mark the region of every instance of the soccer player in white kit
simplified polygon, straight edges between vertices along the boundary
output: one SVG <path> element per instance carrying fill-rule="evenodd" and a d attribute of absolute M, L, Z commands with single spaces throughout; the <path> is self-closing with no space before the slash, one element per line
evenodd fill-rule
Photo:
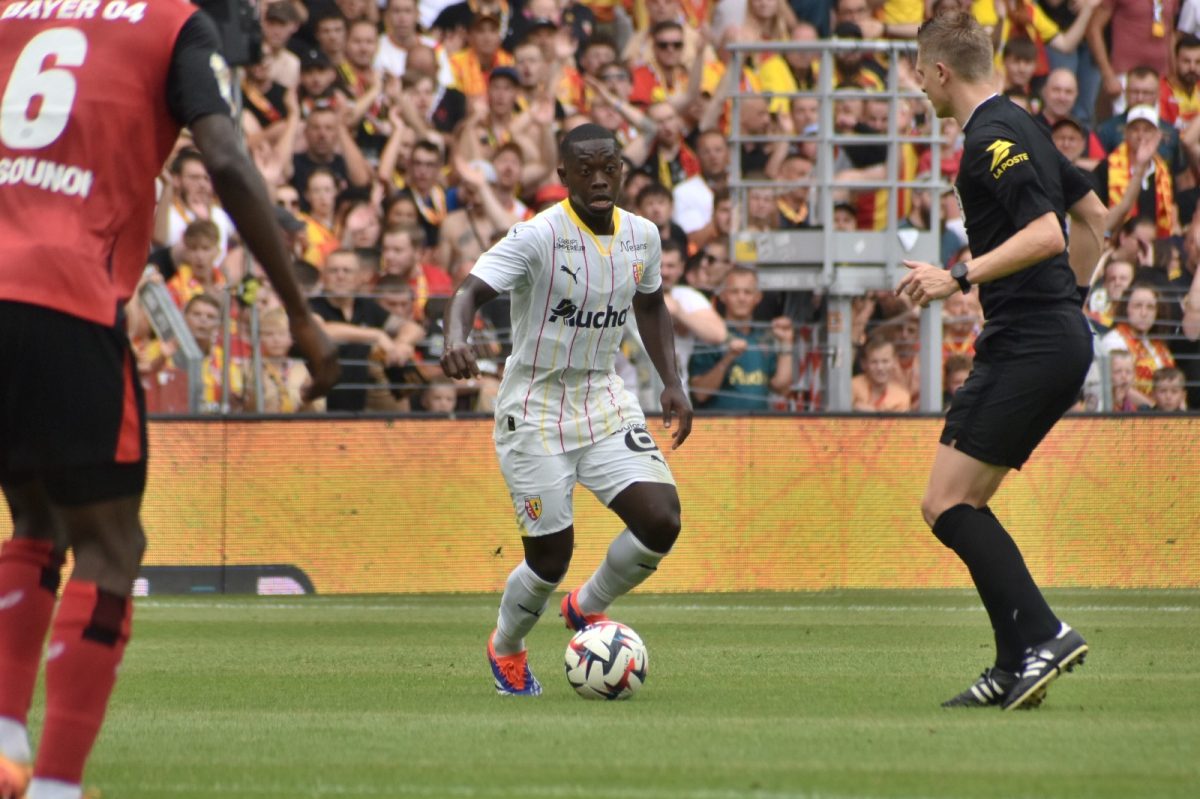
<path fill-rule="evenodd" d="M 623 173 L 620 145 L 611 132 L 592 123 L 570 130 L 561 143 L 558 171 L 569 198 L 519 225 L 479 259 L 454 296 L 445 314 L 446 344 L 441 366 L 452 379 L 480 374 L 468 337 L 478 307 L 505 291 L 511 294 L 513 345 L 497 399 L 494 441 L 523 535 L 524 558 L 508 578 L 487 650 L 498 694 L 537 696 L 542 688 L 529 669 L 524 637 L 535 625 L 570 564 L 574 543 L 572 494 L 579 481 L 620 517 L 627 527 L 613 541 L 602 564 L 583 586 L 565 595 L 561 605 L 566 627 L 577 630 L 604 619 L 607 606 L 652 575 L 680 532 L 680 504 L 671 471 L 646 428 L 643 412 L 614 371 L 614 359 L 631 309 L 647 351 L 665 385 L 661 400 L 665 425 L 678 417 L 672 448 L 680 446 L 691 431 L 692 410 L 675 364 L 672 321 L 663 299 L 660 274 L 661 237 L 654 223 L 614 206 Z"/>

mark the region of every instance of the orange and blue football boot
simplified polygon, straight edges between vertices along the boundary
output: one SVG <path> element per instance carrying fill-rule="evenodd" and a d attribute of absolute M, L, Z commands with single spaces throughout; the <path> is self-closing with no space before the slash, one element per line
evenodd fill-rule
<path fill-rule="evenodd" d="M 542 687 L 529 669 L 526 650 L 516 654 L 501 656 L 496 653 L 493 643 L 495 630 L 488 639 L 487 654 L 493 673 L 497 694 L 504 696 L 539 696 L 542 692 Z"/>
<path fill-rule="evenodd" d="M 582 630 L 591 625 L 610 620 L 604 613 L 584 614 L 580 608 L 578 602 L 578 594 L 580 589 L 575 589 L 567 594 L 563 599 L 560 613 L 563 618 L 567 628 L 576 632 Z"/>

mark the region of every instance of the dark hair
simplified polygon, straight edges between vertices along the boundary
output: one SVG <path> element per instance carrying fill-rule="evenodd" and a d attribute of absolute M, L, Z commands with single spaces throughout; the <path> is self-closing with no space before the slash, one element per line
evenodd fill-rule
<path fill-rule="evenodd" d="M 1128 303 L 1133 293 L 1137 290 L 1144 290 L 1152 293 L 1156 303 L 1156 316 L 1153 324 L 1147 335 L 1154 338 L 1161 338 L 1170 332 L 1170 304 L 1163 301 L 1162 293 L 1159 287 L 1150 282 L 1142 280 L 1136 280 L 1113 306 L 1113 317 L 1116 322 L 1128 322 Z"/>
<path fill-rule="evenodd" d="M 1160 77 L 1158 71 L 1151 67 L 1143 65 L 1132 67 L 1127 74 L 1126 82 L 1131 78 L 1152 78 L 1157 81 Z"/>
<path fill-rule="evenodd" d="M 1191 49 L 1200 48 L 1200 39 L 1193 34 L 1189 33 L 1185 33 L 1180 37 L 1175 46 L 1175 52 L 1177 55 L 1181 49 Z"/>
<path fill-rule="evenodd" d="M 194 161 L 204 165 L 203 157 L 198 150 L 190 147 L 185 147 L 179 151 L 171 163 L 170 168 L 170 172 L 175 175 L 180 175 L 185 164 L 190 161 Z"/>
<path fill-rule="evenodd" d="M 973 368 L 973 357 L 963 354 L 954 354 L 947 358 L 944 365 L 944 375 L 948 376 L 950 374 L 957 371 L 970 370 Z"/>
<path fill-rule="evenodd" d="M 559 146 L 559 155 L 561 160 L 566 160 L 567 156 L 572 154 L 572 148 L 577 144 L 593 140 L 611 141 L 617 148 L 619 153 L 621 147 L 613 132 L 595 123 L 585 123 L 574 128 L 563 137 Z"/>
<path fill-rule="evenodd" d="M 185 315 L 195 304 L 207 304 L 221 312 L 222 308 L 221 302 L 214 296 L 206 292 L 203 292 L 195 295 L 186 302 L 184 309 Z"/>
<path fill-rule="evenodd" d="M 414 153 L 418 150 L 423 150 L 434 154 L 438 157 L 440 162 L 444 164 L 445 160 L 442 150 L 434 143 L 426 139 L 420 139 L 413 146 Z"/>
<path fill-rule="evenodd" d="M 871 353 L 883 348 L 885 346 L 891 346 L 895 352 L 895 343 L 886 331 L 875 331 L 870 336 L 862 346 L 861 350 L 861 354 L 864 359 Z"/>
<path fill-rule="evenodd" d="M 307 193 L 313 179 L 318 176 L 323 175 L 327 176 L 333 181 L 336 189 L 338 182 L 338 177 L 331 168 L 324 166 L 316 166 L 309 174 L 306 178 L 304 184 L 304 189 Z"/>
<path fill-rule="evenodd" d="M 674 20 L 663 20 L 653 25 L 650 30 L 650 35 L 652 39 L 657 37 L 660 33 L 666 30 L 676 30 L 683 31 L 683 26 L 678 22 Z"/>
<path fill-rule="evenodd" d="M 635 205 L 639 206 L 648 199 L 655 197 L 663 197 L 669 200 L 673 201 L 673 195 L 670 190 L 657 181 L 655 181 L 643 187 L 638 193 L 635 199 Z"/>
<path fill-rule="evenodd" d="M 685 249 L 678 240 L 671 238 L 663 238 L 661 242 L 661 249 L 662 253 L 674 252 L 679 253 L 682 259 L 686 259 L 686 254 Z"/>
<path fill-rule="evenodd" d="M 1030 39 L 1023 37 L 1018 37 L 1010 38 L 1004 46 L 1003 53 L 1004 58 L 1012 58 L 1025 61 L 1037 61 L 1037 47 Z"/>
<path fill-rule="evenodd" d="M 1181 369 L 1174 367 L 1163 367 L 1153 372 L 1152 377 L 1153 385 L 1156 386 L 1163 382 L 1170 380 L 1184 379 L 1184 374 Z"/>

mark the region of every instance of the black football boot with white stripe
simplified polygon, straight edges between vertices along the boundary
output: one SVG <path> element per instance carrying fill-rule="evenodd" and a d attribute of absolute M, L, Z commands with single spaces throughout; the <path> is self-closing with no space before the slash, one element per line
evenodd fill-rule
<path fill-rule="evenodd" d="M 1049 684 L 1064 672 L 1071 671 L 1078 665 L 1082 665 L 1089 648 L 1084 638 L 1067 624 L 1063 623 L 1059 632 L 1055 637 L 1027 649 L 1018 676 L 1017 682 L 1007 694 L 1002 704 L 1003 711 L 1033 707 L 1040 703 Z"/>
<path fill-rule="evenodd" d="M 999 705 L 1018 680 L 1017 674 L 995 667 L 990 667 L 984 671 L 970 687 L 956 696 L 942 703 L 942 707 L 950 708 L 961 707 L 983 707 Z"/>

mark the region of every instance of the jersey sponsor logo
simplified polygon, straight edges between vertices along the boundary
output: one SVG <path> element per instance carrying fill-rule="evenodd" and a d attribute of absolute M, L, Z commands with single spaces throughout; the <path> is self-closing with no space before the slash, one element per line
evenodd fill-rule
<path fill-rule="evenodd" d="M 99 11 L 102 18 L 109 21 L 125 20 L 135 24 L 144 19 L 147 8 L 147 2 L 126 2 L 126 0 L 111 0 L 104 4 L 102 12 L 100 0 L 31 0 L 27 2 L 16 2 L 6 7 L 0 19 L 22 19 L 41 20 L 56 19 L 69 20 L 94 19 Z"/>
<path fill-rule="evenodd" d="M 994 179 L 998 180 L 1008 169 L 1017 164 L 1029 161 L 1028 153 L 1019 153 L 1010 155 L 1012 148 L 1016 146 L 1013 142 L 998 139 L 986 148 L 992 155 L 990 170 Z"/>
<path fill-rule="evenodd" d="M 548 322 L 552 323 L 562 321 L 566 326 L 599 329 L 624 326 L 627 320 L 628 308 L 618 311 L 608 304 L 604 311 L 589 311 L 585 312 L 569 299 L 564 298 L 552 309 Z"/>
<path fill-rule="evenodd" d="M 525 513 L 531 521 L 537 521 L 541 516 L 543 507 L 540 495 L 524 496 L 524 505 Z"/>
<path fill-rule="evenodd" d="M 569 252 L 584 252 L 584 247 L 582 241 L 565 237 L 557 237 L 554 244 L 554 249 Z"/>
<path fill-rule="evenodd" d="M 648 245 L 644 242 L 634 243 L 623 239 L 619 244 L 621 253 L 634 253 L 646 250 Z"/>
<path fill-rule="evenodd" d="M 643 426 L 635 426 L 626 432 L 624 439 L 626 446 L 632 451 L 641 453 L 648 452 L 654 452 L 658 450 L 655 440 L 653 438 Z"/>

